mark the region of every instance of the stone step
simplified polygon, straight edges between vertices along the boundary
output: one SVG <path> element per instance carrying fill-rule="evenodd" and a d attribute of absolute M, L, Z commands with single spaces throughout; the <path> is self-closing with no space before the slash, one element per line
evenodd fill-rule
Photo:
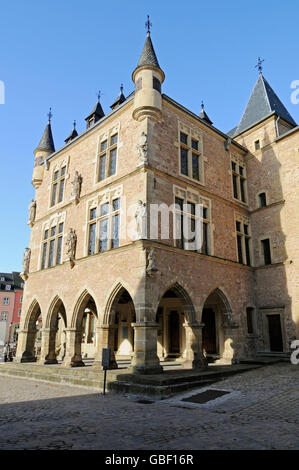
<path fill-rule="evenodd" d="M 149 385 L 138 383 L 119 381 L 109 383 L 108 390 L 117 393 L 151 397 L 155 399 L 164 399 L 170 397 L 174 395 L 193 388 L 197 388 L 204 387 L 208 385 L 212 384 L 218 381 L 217 379 L 211 380 L 205 379 L 207 380 L 198 380 L 191 383 L 189 382 L 184 382 L 175 384 L 163 385 L 165 386 L 157 385 Z"/>

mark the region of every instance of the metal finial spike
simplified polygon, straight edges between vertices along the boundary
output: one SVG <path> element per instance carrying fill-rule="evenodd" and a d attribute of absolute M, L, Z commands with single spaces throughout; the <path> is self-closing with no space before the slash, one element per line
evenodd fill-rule
<path fill-rule="evenodd" d="M 100 99 L 102 95 L 101 91 L 99 90 L 98 94 L 97 95 L 98 100 L 100 103 Z"/>
<path fill-rule="evenodd" d="M 76 120 L 74 120 L 73 125 L 75 131 L 76 128 Z"/>
<path fill-rule="evenodd" d="M 48 118 L 49 124 L 51 121 L 51 117 L 52 119 L 53 115 L 51 111 L 51 106 L 49 109 Z"/>
<path fill-rule="evenodd" d="M 201 105 L 202 110 L 204 110 L 204 102 L 202 100 Z"/>
<path fill-rule="evenodd" d="M 259 73 L 262 73 L 263 68 L 262 65 L 263 61 L 264 63 L 264 59 L 262 59 L 259 57 L 258 56 L 258 61 L 256 65 L 255 64 L 255 68 L 258 68 Z"/>
<path fill-rule="evenodd" d="M 150 34 L 150 29 L 152 25 L 151 21 L 150 23 L 150 18 L 148 14 L 147 16 L 147 20 L 145 24 L 146 30 L 147 28 L 147 33 Z"/>
<path fill-rule="evenodd" d="M 124 89 L 123 83 L 121 83 L 120 88 L 121 93 L 123 93 L 123 89 Z"/>

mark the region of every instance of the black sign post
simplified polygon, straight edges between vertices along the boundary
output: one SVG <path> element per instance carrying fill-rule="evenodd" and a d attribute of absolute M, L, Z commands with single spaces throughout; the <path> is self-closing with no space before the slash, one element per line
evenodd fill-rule
<path fill-rule="evenodd" d="M 107 371 L 110 367 L 110 362 L 111 352 L 110 348 L 103 348 L 102 353 L 102 366 L 104 370 L 104 382 L 103 395 L 105 395 L 106 383 L 106 379 Z"/>

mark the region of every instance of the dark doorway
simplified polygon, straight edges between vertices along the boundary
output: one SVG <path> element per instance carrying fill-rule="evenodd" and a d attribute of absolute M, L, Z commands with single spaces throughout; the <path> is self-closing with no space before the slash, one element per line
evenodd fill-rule
<path fill-rule="evenodd" d="M 202 316 L 202 322 L 205 326 L 203 327 L 202 334 L 203 349 L 205 350 L 207 354 L 217 354 L 216 335 L 216 318 L 214 310 L 209 308 L 204 308 Z"/>
<path fill-rule="evenodd" d="M 270 351 L 277 352 L 282 352 L 283 350 L 283 344 L 281 326 L 280 315 L 276 314 L 278 315 L 267 315 L 269 332 L 270 347 Z"/>
<path fill-rule="evenodd" d="M 169 353 L 180 353 L 180 330 L 179 317 L 179 313 L 176 311 L 171 311 L 169 315 Z"/>

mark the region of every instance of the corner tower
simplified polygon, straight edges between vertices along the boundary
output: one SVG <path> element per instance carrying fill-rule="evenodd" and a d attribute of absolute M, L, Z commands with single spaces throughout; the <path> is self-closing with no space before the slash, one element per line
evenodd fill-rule
<path fill-rule="evenodd" d="M 51 126 L 51 116 L 52 118 L 51 107 L 48 116 L 48 122 L 45 129 L 42 137 L 37 147 L 34 151 L 35 158 L 33 174 L 32 181 L 33 186 L 37 189 L 41 184 L 43 179 L 43 175 L 44 167 L 42 164 L 45 158 L 46 158 L 55 151 L 54 141 L 53 138 Z"/>
<path fill-rule="evenodd" d="M 150 27 L 149 16 L 146 23 L 147 29 L 147 35 L 143 50 L 136 68 L 132 74 L 132 78 L 135 85 L 134 110 L 132 115 L 135 120 L 140 121 L 144 120 L 146 118 L 150 118 L 155 121 L 159 121 L 162 117 L 162 108 L 161 85 L 165 79 L 165 75 L 163 71 L 160 67 L 155 53 L 150 35 Z"/>

